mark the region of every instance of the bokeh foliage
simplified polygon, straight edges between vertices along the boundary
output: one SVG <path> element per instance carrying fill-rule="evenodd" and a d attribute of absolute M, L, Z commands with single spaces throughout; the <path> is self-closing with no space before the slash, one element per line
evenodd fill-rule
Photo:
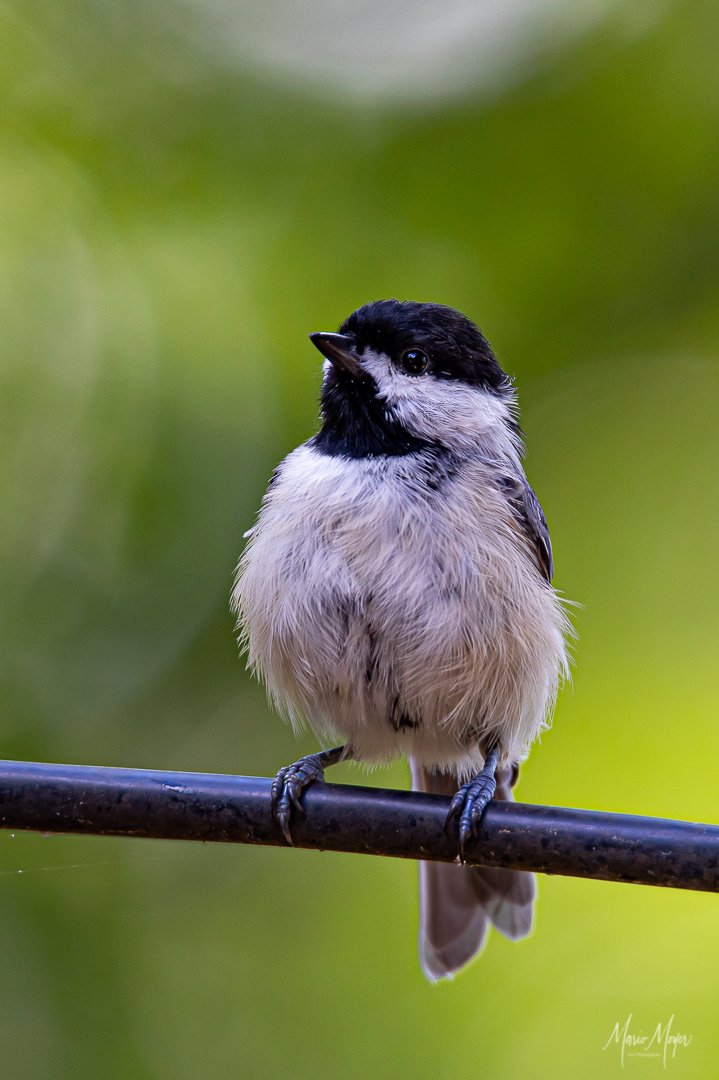
<path fill-rule="evenodd" d="M 227 601 L 233 565 L 275 462 L 315 428 L 319 370 L 307 332 L 333 328 L 360 302 L 389 295 L 451 303 L 477 318 L 518 383 L 529 445 L 528 468 L 553 528 L 559 588 L 579 602 L 575 678 L 522 778 L 523 800 L 716 821 L 719 390 L 719 84 L 717 15 L 711 3 L 613 4 L 579 35 L 565 40 L 548 14 L 545 47 L 530 59 L 509 58 L 497 82 L 411 100 L 273 71 L 205 36 L 200 3 L 11 2 L 2 7 L 0 166 L 0 438 L 3 494 L 1 650 L 3 757 L 270 775 L 299 751 L 237 659 Z M 515 947 L 494 935 L 482 960 L 451 985 L 425 985 L 415 959 L 415 867 L 336 855 L 0 833 L 0 1074 L 9 1078 L 331 1077 L 603 1077 L 621 1073 L 618 1053 L 601 1049 L 617 1019 L 648 1029 L 672 1015 L 694 1042 L 668 1066 L 680 1076 L 713 1076 L 719 1056 L 715 963 L 719 928 L 714 897 L 562 879 L 543 879 L 535 936 Z M 367 779 L 347 766 L 334 774 L 347 782 L 407 783 L 400 764 Z M 253 19 L 253 3 L 237 4 L 231 31 Z M 660 1063 L 633 1060 L 625 1070 L 648 1074 Z"/>

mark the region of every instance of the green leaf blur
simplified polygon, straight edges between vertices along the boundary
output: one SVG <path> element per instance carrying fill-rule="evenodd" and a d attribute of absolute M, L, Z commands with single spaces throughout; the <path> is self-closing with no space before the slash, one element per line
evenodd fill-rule
<path fill-rule="evenodd" d="M 272 468 L 316 427 L 319 364 L 307 332 L 334 328 L 358 304 L 386 296 L 445 302 L 477 319 L 518 384 L 529 448 L 528 470 L 552 526 L 559 588 L 578 602 L 575 684 L 561 696 L 553 728 L 525 766 L 519 796 L 527 801 L 716 821 L 719 442 L 719 24 L 710 3 L 538 3 L 529 40 L 518 22 L 500 42 L 461 1 L 447 6 L 470 25 L 447 49 L 429 7 L 316 4 L 310 17 L 299 3 L 105 0 L 6 2 L 0 12 L 0 389 L 2 757 L 268 775 L 301 751 L 238 659 L 227 602 L 234 565 Z M 719 1062 L 716 979 L 719 927 L 714 896 L 565 879 L 543 878 L 535 935 L 515 946 L 494 934 L 482 958 L 450 985 L 426 985 L 416 964 L 416 866 L 355 856 L 18 834 L 0 833 L 0 1076 L 13 1080 L 224 1078 L 600 1078 L 623 1074 L 617 1046 L 602 1049 L 618 1020 L 648 1031 L 669 1019 L 693 1041 L 666 1064 L 678 1077 L 710 1077 Z M 405 786 L 401 764 L 367 777 L 346 765 L 333 779 Z M 628 1059 L 623 1072 L 656 1076 L 662 1062 Z"/>

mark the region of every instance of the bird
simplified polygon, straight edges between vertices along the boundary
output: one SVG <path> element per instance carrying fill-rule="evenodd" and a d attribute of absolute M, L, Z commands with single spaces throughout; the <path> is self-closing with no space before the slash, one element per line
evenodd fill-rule
<path fill-rule="evenodd" d="M 491 798 L 509 800 L 530 746 L 550 722 L 559 685 L 568 677 L 570 626 L 565 603 L 552 585 L 553 555 L 546 518 L 523 469 L 524 444 L 514 383 L 501 367 L 486 337 L 469 317 L 443 304 L 390 299 L 372 301 L 356 309 L 335 331 L 308 335 L 323 357 L 319 431 L 282 461 L 274 472 L 237 567 L 231 602 L 249 668 L 265 683 L 272 704 L 300 730 L 307 724 L 325 748 L 279 770 L 271 789 L 272 812 L 289 844 L 304 788 L 323 779 L 326 766 L 349 759 L 371 766 L 406 757 L 414 790 L 452 797 L 446 824 L 458 839 L 456 863 L 420 862 L 419 958 L 430 981 L 452 977 L 481 950 L 490 924 L 513 941 L 531 932 L 536 886 L 530 872 L 466 865 L 465 851 Z"/>

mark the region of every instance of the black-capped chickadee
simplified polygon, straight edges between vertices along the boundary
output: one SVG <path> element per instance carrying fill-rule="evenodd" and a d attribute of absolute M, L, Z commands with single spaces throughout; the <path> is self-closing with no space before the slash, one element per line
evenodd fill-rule
<path fill-rule="evenodd" d="M 519 763 L 549 719 L 560 680 L 566 675 L 568 620 L 553 587 L 550 537 L 542 509 L 524 474 L 514 388 L 479 329 L 460 312 L 437 304 L 384 300 L 356 310 L 335 333 L 312 333 L 311 340 L 324 357 L 320 432 L 285 458 L 274 474 L 239 566 L 232 600 L 249 665 L 264 680 L 274 704 L 297 725 L 307 721 L 320 740 L 344 745 L 309 756 L 280 771 L 273 787 L 273 809 L 289 843 L 291 814 L 305 785 L 323 778 L 323 767 L 343 759 L 380 764 L 403 754 L 409 758 L 414 789 L 453 796 L 448 822 L 458 818 L 459 857 L 491 797 L 511 799 Z M 530 932 L 535 886 L 531 873 L 425 862 L 420 863 L 420 959 L 430 980 L 453 974 L 480 949 L 489 921 L 512 940 Z"/>

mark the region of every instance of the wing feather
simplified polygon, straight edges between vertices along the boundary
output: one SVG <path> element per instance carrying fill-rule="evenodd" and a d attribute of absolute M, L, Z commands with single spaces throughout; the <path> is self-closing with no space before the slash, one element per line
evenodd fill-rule
<path fill-rule="evenodd" d="M 529 540 L 536 558 L 538 569 L 549 583 L 553 576 L 553 559 L 551 542 L 547 522 L 539 500 L 524 475 L 515 475 L 501 474 L 500 483 L 517 522 Z"/>

